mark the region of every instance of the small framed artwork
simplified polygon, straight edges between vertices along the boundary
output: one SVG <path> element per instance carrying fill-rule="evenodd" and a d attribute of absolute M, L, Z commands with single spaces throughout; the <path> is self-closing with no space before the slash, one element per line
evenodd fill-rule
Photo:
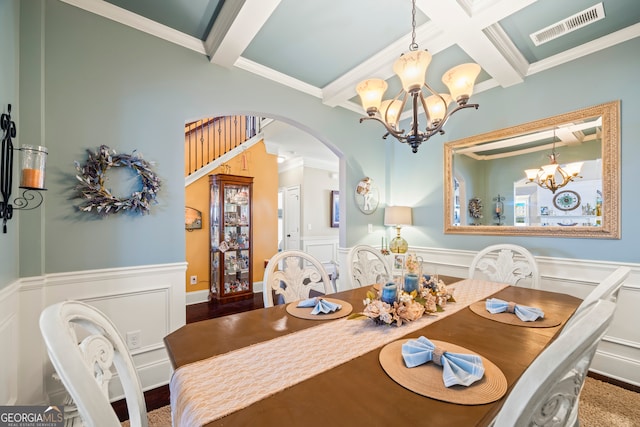
<path fill-rule="evenodd" d="M 392 268 L 394 275 L 398 273 L 401 275 L 405 267 L 405 254 L 392 254 L 393 256 Z"/>
<path fill-rule="evenodd" d="M 330 225 L 333 229 L 339 227 L 339 191 L 331 191 L 330 202 Z"/>

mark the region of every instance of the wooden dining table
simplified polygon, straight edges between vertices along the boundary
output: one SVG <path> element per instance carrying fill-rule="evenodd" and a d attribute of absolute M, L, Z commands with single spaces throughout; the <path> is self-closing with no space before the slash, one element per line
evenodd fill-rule
<path fill-rule="evenodd" d="M 175 372 L 170 385 L 173 419 L 191 427 L 189 410 L 215 413 L 223 403 L 222 394 L 237 400 L 234 409 L 198 424 L 209 426 L 315 426 L 393 425 L 488 426 L 496 415 L 514 384 L 540 352 L 554 339 L 582 300 L 565 294 L 485 282 L 489 291 L 494 284 L 498 290 L 478 298 L 494 297 L 544 309 L 545 318 L 558 319 L 558 325 L 551 327 L 523 327 L 502 323 L 480 316 L 469 309 L 469 301 L 449 304 L 425 326 L 408 332 L 401 338 L 415 338 L 422 336 L 460 346 L 482 356 L 496 365 L 506 378 L 507 390 L 503 397 L 491 403 L 470 405 L 447 402 L 423 396 L 404 387 L 392 379 L 381 366 L 379 358 L 380 351 L 387 343 L 381 339 L 388 333 L 401 334 L 407 326 L 375 326 L 371 320 L 309 320 L 292 316 L 283 305 L 235 314 L 185 325 L 165 337 L 164 341 Z M 297 336 L 313 337 L 327 322 L 343 322 L 330 325 L 364 329 L 378 328 L 381 343 L 370 342 L 362 354 L 345 361 L 340 360 L 329 368 L 290 382 L 283 389 L 264 391 L 263 376 L 276 379 L 291 374 L 287 359 L 270 352 L 286 341 L 295 346 Z M 354 312 L 362 311 L 368 286 L 333 294 L 328 296 L 351 304 Z M 244 380 L 241 384 L 226 385 L 226 374 L 234 376 L 268 361 L 272 363 L 268 371 Z M 479 282 L 468 279 L 446 284 L 459 295 Z M 203 393 L 195 391 L 199 382 L 208 380 L 211 387 L 203 390 L 212 393 L 190 406 L 191 399 Z M 325 338 L 325 342 L 313 343 L 321 348 L 339 345 Z M 348 345 L 342 347 L 345 352 L 354 350 Z M 340 354 L 340 348 L 333 348 L 334 354 Z M 217 378 L 210 378 L 215 367 Z"/>

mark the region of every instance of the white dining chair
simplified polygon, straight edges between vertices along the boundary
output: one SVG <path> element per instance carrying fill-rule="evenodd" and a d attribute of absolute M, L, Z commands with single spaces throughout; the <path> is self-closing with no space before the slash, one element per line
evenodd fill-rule
<path fill-rule="evenodd" d="M 110 403 L 108 396 L 108 384 L 112 375 L 111 368 L 114 366 L 124 390 L 131 426 L 148 427 L 147 411 L 141 384 L 131 356 L 123 339 L 110 319 L 94 307 L 78 301 L 64 301 L 45 308 L 40 316 L 39 325 L 51 362 L 67 391 L 75 403 L 82 419 L 87 426 L 108 427 L 121 427 L 120 422 Z"/>
<path fill-rule="evenodd" d="M 287 303 L 308 298 L 316 294 L 329 294 L 333 292 L 331 279 L 320 261 L 305 252 L 294 250 L 278 252 L 269 261 L 265 269 L 263 280 L 263 299 L 265 307 L 270 307 L 274 305 L 274 293 L 279 302 Z"/>
<path fill-rule="evenodd" d="M 506 283 L 513 285 L 517 285 L 522 279 L 530 279 L 532 288 L 536 289 L 540 287 L 540 281 L 539 272 L 536 260 L 530 252 L 525 248 L 517 245 L 509 244 L 499 244 L 489 246 L 479 252 L 473 259 L 469 269 L 469 279 L 482 277 L 495 282 Z"/>
<path fill-rule="evenodd" d="M 578 404 L 579 396 L 598 344 L 610 325 L 616 305 L 612 301 L 599 300 L 582 311 L 574 323 L 537 357 L 517 381 L 491 425 L 493 427 L 538 426 L 578 426 L 576 414 L 573 409 Z"/>
<path fill-rule="evenodd" d="M 609 275 L 592 290 L 587 296 L 576 310 L 574 314 L 567 322 L 561 332 L 561 336 L 571 330 L 571 325 L 580 317 L 580 313 L 600 300 L 607 300 L 617 304 L 617 296 L 621 287 L 630 273 L 630 267 L 619 266 L 614 272 Z M 579 402 L 575 403 L 570 418 L 571 425 L 578 425 Z"/>
<path fill-rule="evenodd" d="M 630 267 L 620 266 L 593 289 L 587 296 L 576 310 L 574 316 L 593 303 L 601 299 L 609 300 L 615 302 L 617 301 L 617 297 L 620 289 L 629 275 L 630 273 Z"/>
<path fill-rule="evenodd" d="M 357 245 L 350 250 L 347 258 L 348 262 L 347 266 L 348 272 L 348 276 L 351 280 L 352 288 L 359 287 L 375 284 L 392 277 L 391 269 L 385 257 L 381 254 L 379 250 L 371 246 L 365 245 Z"/>

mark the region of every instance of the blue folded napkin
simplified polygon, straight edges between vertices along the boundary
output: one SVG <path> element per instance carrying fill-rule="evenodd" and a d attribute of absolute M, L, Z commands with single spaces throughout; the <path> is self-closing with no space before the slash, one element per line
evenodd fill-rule
<path fill-rule="evenodd" d="M 314 307 L 310 314 L 315 315 L 321 313 L 328 314 L 326 313 L 334 312 L 341 309 L 341 305 L 326 300 L 318 297 L 303 300 L 298 303 L 297 307 Z"/>
<path fill-rule="evenodd" d="M 443 380 L 445 387 L 449 387 L 453 385 L 461 385 L 468 386 L 482 378 L 484 374 L 484 370 L 482 359 L 477 355 L 472 354 L 450 353 L 443 349 L 437 348 L 433 343 L 423 336 L 416 339 L 410 340 L 402 345 L 402 354 L 406 367 L 411 368 L 431 361 L 443 367 Z"/>
<path fill-rule="evenodd" d="M 492 314 L 507 312 L 514 313 L 521 321 L 534 321 L 539 318 L 544 318 L 544 313 L 541 309 L 517 304 L 494 298 L 490 298 L 486 300 L 486 309 Z"/>

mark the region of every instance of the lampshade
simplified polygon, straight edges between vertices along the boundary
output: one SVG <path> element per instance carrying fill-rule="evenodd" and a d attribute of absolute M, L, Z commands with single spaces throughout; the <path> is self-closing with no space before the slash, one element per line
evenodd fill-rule
<path fill-rule="evenodd" d="M 408 244 L 406 240 L 401 237 L 400 232 L 402 226 L 407 225 L 412 225 L 412 208 L 405 206 L 389 206 L 385 208 L 384 224 L 387 226 L 396 226 L 396 237 L 391 240 L 389 246 L 389 250 L 393 253 L 405 253 L 408 249 Z"/>
<path fill-rule="evenodd" d="M 432 57 L 430 53 L 424 50 L 414 50 L 406 53 L 400 56 L 394 63 L 393 70 L 401 80 L 403 88 L 406 92 L 410 92 L 420 90 L 424 84 L 426 76 L 427 69 L 430 64 Z"/>
<path fill-rule="evenodd" d="M 468 99 L 472 94 L 475 81 L 482 68 L 477 64 L 473 63 L 465 63 L 452 68 L 445 73 L 442 78 L 442 82 L 448 87 L 452 98 L 459 103 L 466 103 Z"/>
<path fill-rule="evenodd" d="M 570 163 L 566 165 L 564 169 L 568 174 L 572 176 L 576 176 L 580 174 L 584 162 L 573 162 L 575 163 Z"/>
<path fill-rule="evenodd" d="M 530 181 L 534 181 L 537 177 L 538 173 L 540 169 L 529 169 L 525 170 L 525 172 L 526 175 L 528 180 Z"/>
<path fill-rule="evenodd" d="M 361 102 L 367 114 L 374 113 L 380 108 L 381 101 L 385 91 L 386 91 L 388 85 L 383 79 L 368 79 L 358 84 L 356 90 L 361 99 Z"/>
<path fill-rule="evenodd" d="M 430 118 L 433 122 L 437 122 L 441 121 L 444 117 L 448 110 L 448 106 L 454 101 L 449 94 L 441 94 L 442 98 L 440 96 L 434 95 L 429 96 L 425 99 L 426 105 Z M 442 99 L 446 102 L 443 103 Z"/>
<path fill-rule="evenodd" d="M 384 225 L 389 226 L 397 226 L 412 225 L 412 211 L 411 207 L 403 206 L 389 206 L 385 208 Z"/>
<path fill-rule="evenodd" d="M 400 110 L 403 103 L 399 100 L 386 100 L 381 102 L 380 109 L 380 113 L 384 121 L 390 126 L 396 129 L 397 127 L 401 112 Z"/>
<path fill-rule="evenodd" d="M 542 175 L 541 177 L 545 179 L 554 176 L 556 171 L 557 170 L 559 165 L 555 163 L 545 165 L 541 167 L 542 171 Z"/>

